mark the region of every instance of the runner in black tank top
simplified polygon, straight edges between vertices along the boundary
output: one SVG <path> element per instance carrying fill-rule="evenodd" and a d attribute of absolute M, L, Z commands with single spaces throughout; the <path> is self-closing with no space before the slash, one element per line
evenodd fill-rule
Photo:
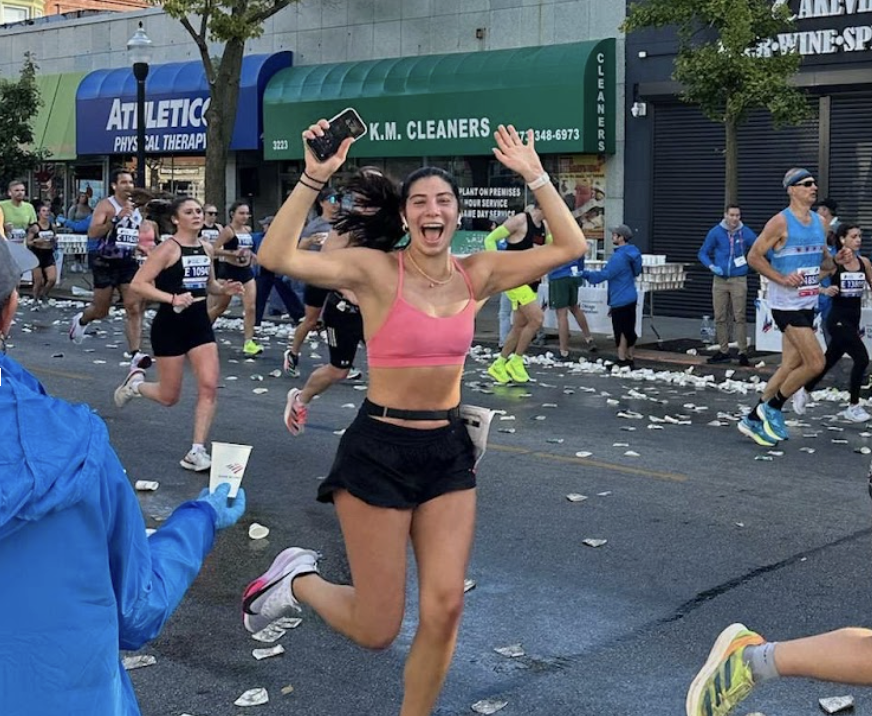
<path fill-rule="evenodd" d="M 134 367 L 115 392 L 115 404 L 120 408 L 136 397 L 146 397 L 165 406 L 173 406 L 180 397 L 185 359 L 191 362 L 198 384 L 198 395 L 191 449 L 179 463 L 187 470 L 201 471 L 209 469 L 211 461 L 204 448 L 215 412 L 219 372 L 218 351 L 206 306 L 206 294 L 225 295 L 243 292 L 242 284 L 233 281 L 217 282 L 211 268 L 212 248 L 198 236 L 204 218 L 199 202 L 190 198 L 181 198 L 174 201 L 172 207 L 172 222 L 177 228 L 175 235 L 155 248 L 135 276 L 131 288 L 140 298 L 160 304 L 151 328 L 151 340 L 158 362 L 158 382 L 144 382 L 143 370 Z"/>
<path fill-rule="evenodd" d="M 537 298 L 540 281 L 535 281 L 505 292 L 512 305 L 512 327 L 507 336 L 499 356 L 488 368 L 489 375 L 500 384 L 512 381 L 518 383 L 528 382 L 529 378 L 524 365 L 523 356 L 545 319 Z M 531 250 L 546 243 L 547 230 L 541 209 L 534 205 L 522 214 L 512 217 L 485 238 L 485 247 L 489 250 L 496 250 L 498 241 L 505 239 L 506 251 L 518 251 Z"/>
<path fill-rule="evenodd" d="M 832 297 L 832 304 L 827 320 L 827 325 L 831 338 L 825 357 L 826 361 L 824 371 L 805 386 L 806 395 L 794 403 L 795 408 L 798 403 L 804 413 L 804 397 L 807 401 L 807 394 L 814 390 L 825 375 L 846 353 L 853 359 L 853 366 L 850 379 L 850 406 L 841 415 L 852 422 L 865 422 L 871 417 L 859 403 L 861 386 L 869 360 L 868 353 L 860 335 L 861 307 L 863 293 L 866 285 L 872 286 L 872 270 L 869 260 L 859 254 L 862 237 L 859 226 L 848 224 L 841 224 L 835 236 L 840 248 L 848 248 L 855 252 L 851 260 L 836 267 L 830 287 L 822 290 Z"/>
<path fill-rule="evenodd" d="M 251 267 L 254 260 L 250 222 L 251 212 L 249 205 L 243 201 L 236 201 L 229 209 L 230 222 L 220 233 L 214 246 L 216 256 L 225 260 L 219 278 L 238 282 L 244 285 L 244 291 L 242 295 L 244 328 L 243 345 L 243 354 L 248 357 L 253 357 L 263 353 L 263 348 L 254 339 L 256 316 L 256 296 L 257 290 L 253 272 Z M 225 295 L 210 300 L 209 315 L 213 322 L 225 312 L 230 302 L 230 297 Z"/>

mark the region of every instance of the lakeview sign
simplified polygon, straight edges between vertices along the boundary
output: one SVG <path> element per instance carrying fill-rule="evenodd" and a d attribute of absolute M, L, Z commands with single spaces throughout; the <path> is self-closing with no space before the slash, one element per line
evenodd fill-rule
<path fill-rule="evenodd" d="M 793 52 L 809 56 L 872 51 L 872 0 L 776 0 L 775 7 L 787 5 L 793 11 L 794 30 L 783 33 L 760 44 L 757 49 L 757 54 L 763 56 Z M 821 22 L 829 19 L 833 26 L 820 28 Z"/>

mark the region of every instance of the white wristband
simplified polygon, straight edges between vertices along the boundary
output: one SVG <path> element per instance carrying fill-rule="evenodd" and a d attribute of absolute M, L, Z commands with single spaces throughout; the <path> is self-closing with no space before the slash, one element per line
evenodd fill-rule
<path fill-rule="evenodd" d="M 550 175 L 546 172 L 542 172 L 544 173 L 531 182 L 527 183 L 528 188 L 532 191 L 534 191 L 550 183 Z"/>

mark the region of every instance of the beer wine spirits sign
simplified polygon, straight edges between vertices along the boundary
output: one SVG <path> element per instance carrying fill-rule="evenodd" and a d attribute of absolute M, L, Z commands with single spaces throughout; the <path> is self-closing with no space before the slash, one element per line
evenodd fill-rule
<path fill-rule="evenodd" d="M 787 5 L 792 12 L 794 28 L 760 44 L 757 49 L 757 54 L 763 56 L 793 52 L 806 56 L 830 55 L 840 53 L 869 52 L 872 48 L 872 0 L 775 0 L 774 7 Z"/>

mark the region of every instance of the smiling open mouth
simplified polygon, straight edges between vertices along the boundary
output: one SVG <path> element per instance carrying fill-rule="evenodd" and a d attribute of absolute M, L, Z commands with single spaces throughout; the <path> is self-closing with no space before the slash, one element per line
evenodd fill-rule
<path fill-rule="evenodd" d="M 426 224 L 422 226 L 422 234 L 425 240 L 429 242 L 437 242 L 442 236 L 444 229 L 444 224 Z"/>

